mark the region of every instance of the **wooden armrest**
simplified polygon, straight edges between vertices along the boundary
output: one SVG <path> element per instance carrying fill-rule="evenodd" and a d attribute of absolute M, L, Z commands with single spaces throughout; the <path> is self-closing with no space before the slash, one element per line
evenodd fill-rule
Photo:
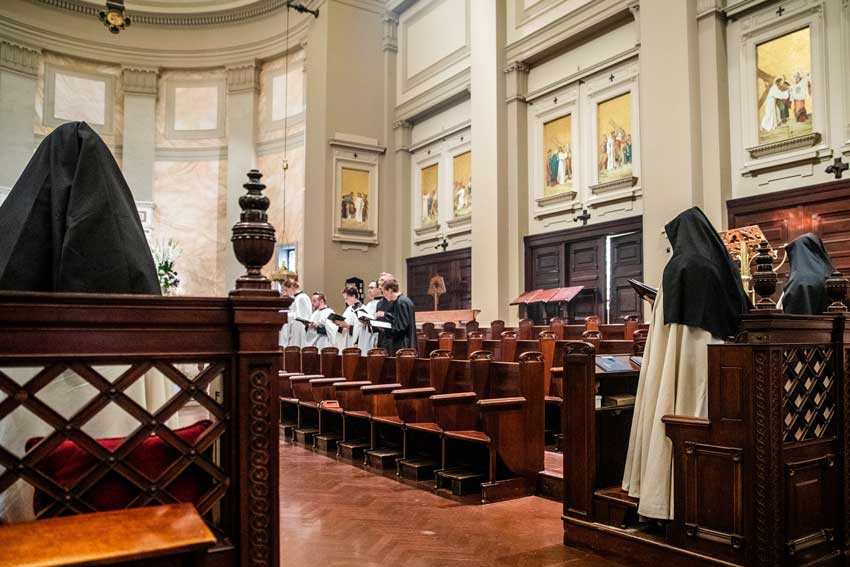
<path fill-rule="evenodd" d="M 403 385 L 396 383 L 390 384 L 375 384 L 361 387 L 361 392 L 365 395 L 373 395 L 377 394 L 388 393 L 401 388 Z"/>
<path fill-rule="evenodd" d="M 525 406 L 527 402 L 526 398 L 522 397 L 508 397 L 504 398 L 495 398 L 479 400 L 475 403 L 481 411 L 506 411 L 519 409 Z"/>
<path fill-rule="evenodd" d="M 304 374 L 300 372 L 289 372 L 282 370 L 278 372 L 278 376 L 282 378 L 298 376 L 300 376 Z"/>
<path fill-rule="evenodd" d="M 461 393 L 441 394 L 430 396 L 430 399 L 434 405 L 446 405 L 466 403 L 473 403 L 477 398 L 477 394 L 474 392 L 459 392 Z"/>
<path fill-rule="evenodd" d="M 412 388 L 395 390 L 393 393 L 395 398 L 398 399 L 426 398 L 436 394 L 436 389 L 432 387 L 424 387 L 420 388 Z"/>
<path fill-rule="evenodd" d="M 294 376 L 289 378 L 291 384 L 297 383 L 308 382 L 314 379 L 325 378 L 321 375 L 301 375 L 299 376 Z"/>
<path fill-rule="evenodd" d="M 334 388 L 338 390 L 345 389 L 358 389 L 364 386 L 372 385 L 371 381 L 346 381 L 342 382 L 338 382 L 334 384 Z"/>
<path fill-rule="evenodd" d="M 48 567 L 70 565 L 114 564 L 132 560 L 139 561 L 200 551 L 214 545 L 216 540 L 192 504 L 184 503 L 51 518 L 28 523 L 13 524 L 0 529 L 0 547 L 3 551 L 0 566 L 37 566 Z"/>
<path fill-rule="evenodd" d="M 331 385 L 340 382 L 344 382 L 346 378 L 340 377 L 334 377 L 332 378 L 318 378 L 310 379 L 309 382 L 311 386 L 315 385 L 320 386 L 327 385 Z"/>
<path fill-rule="evenodd" d="M 666 415 L 662 417 L 662 422 L 669 425 L 692 427 L 706 428 L 710 426 L 710 420 L 703 418 L 685 416 L 671 415 Z"/>

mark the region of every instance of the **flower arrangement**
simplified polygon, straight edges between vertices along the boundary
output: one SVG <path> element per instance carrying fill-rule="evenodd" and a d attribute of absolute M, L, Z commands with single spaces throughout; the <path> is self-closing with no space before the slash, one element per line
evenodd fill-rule
<path fill-rule="evenodd" d="M 169 239 L 165 242 L 157 241 L 152 248 L 152 253 L 156 267 L 160 287 L 163 295 L 175 295 L 176 291 L 180 284 L 180 280 L 175 267 L 175 262 L 181 256 L 181 251 L 177 245 L 176 240 Z"/>

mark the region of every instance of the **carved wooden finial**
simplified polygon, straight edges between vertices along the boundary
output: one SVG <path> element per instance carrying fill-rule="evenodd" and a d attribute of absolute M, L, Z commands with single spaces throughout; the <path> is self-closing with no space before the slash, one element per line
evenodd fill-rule
<path fill-rule="evenodd" d="M 825 283 L 825 289 L 828 296 L 833 302 L 827 309 L 827 313 L 838 313 L 847 312 L 848 309 L 844 302 L 850 289 L 850 280 L 839 271 L 835 270 Z"/>
<path fill-rule="evenodd" d="M 762 312 L 778 311 L 776 304 L 771 297 L 776 291 L 778 280 L 778 276 L 773 270 L 773 258 L 770 253 L 770 248 L 766 240 L 761 240 L 758 249 L 758 253 L 755 258 L 755 269 L 751 272 L 753 288 L 759 298 L 755 305 L 755 309 Z"/>
<path fill-rule="evenodd" d="M 268 221 L 269 199 L 261 193 L 267 187 L 259 181 L 263 175 L 257 170 L 250 170 L 247 175 L 250 180 L 242 186 L 248 191 L 238 199 L 241 210 L 239 222 L 234 225 L 231 239 L 236 257 L 241 264 L 246 267 L 247 272 L 236 280 L 236 289 L 230 295 L 262 295 L 277 296 L 277 292 L 271 289 L 271 281 L 261 273 L 261 268 L 272 258 L 276 241 L 274 228 Z"/>

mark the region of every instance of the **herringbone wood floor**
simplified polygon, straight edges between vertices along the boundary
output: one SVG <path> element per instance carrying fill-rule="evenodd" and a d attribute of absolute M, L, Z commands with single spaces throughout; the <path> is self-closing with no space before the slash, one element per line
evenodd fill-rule
<path fill-rule="evenodd" d="M 284 567 L 390 566 L 407 567 L 485 567 L 500 566 L 551 567 L 565 565 L 572 567 L 617 567 L 617 564 L 585 551 L 566 547 L 562 543 L 561 503 L 536 497 L 530 497 L 485 505 L 460 503 L 286 443 L 281 443 L 281 515 L 282 563 Z"/>

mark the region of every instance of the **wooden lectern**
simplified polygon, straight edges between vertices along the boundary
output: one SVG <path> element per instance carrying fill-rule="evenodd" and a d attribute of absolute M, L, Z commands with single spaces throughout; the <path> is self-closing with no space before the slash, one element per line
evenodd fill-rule
<path fill-rule="evenodd" d="M 573 299 L 583 290 L 583 286 L 568 287 L 528 291 L 515 299 L 509 305 L 519 305 L 520 319 L 531 319 L 535 325 L 548 325 L 551 319 L 558 317 L 566 321 L 569 321 L 568 306 L 569 302 Z"/>

